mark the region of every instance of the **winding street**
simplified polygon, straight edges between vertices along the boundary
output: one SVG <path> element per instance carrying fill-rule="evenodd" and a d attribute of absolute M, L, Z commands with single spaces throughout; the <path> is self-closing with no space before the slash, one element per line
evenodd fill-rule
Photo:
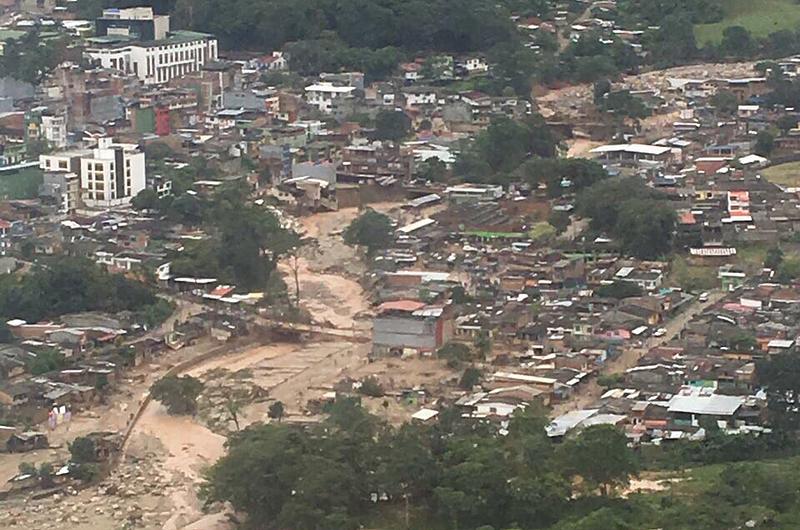
<path fill-rule="evenodd" d="M 637 365 L 639 359 L 647 353 L 652 348 L 665 345 L 677 338 L 688 323 L 695 317 L 724 298 L 725 293 L 721 291 L 712 291 L 707 302 L 701 302 L 696 299 L 692 302 L 673 318 L 662 326 L 667 331 L 662 337 L 649 337 L 641 347 L 625 348 L 619 356 L 603 366 L 597 375 L 620 373 Z M 583 385 L 569 400 L 556 404 L 552 409 L 551 416 L 555 417 L 570 411 L 586 407 L 595 402 L 602 394 L 603 390 L 597 382 L 596 376 Z"/>

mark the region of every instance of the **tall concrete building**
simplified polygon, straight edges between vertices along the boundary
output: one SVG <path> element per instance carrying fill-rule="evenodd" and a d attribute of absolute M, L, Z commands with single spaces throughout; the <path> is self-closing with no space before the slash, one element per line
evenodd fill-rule
<path fill-rule="evenodd" d="M 170 31 L 169 15 L 155 15 L 150 7 L 137 7 L 126 9 L 107 9 L 96 23 L 97 35 L 88 39 L 88 45 L 85 52 L 89 59 L 105 68 L 114 69 L 135 75 L 145 85 L 164 84 L 177 77 L 201 70 L 205 64 L 218 60 L 218 42 L 212 35 L 189 31 Z"/>
<path fill-rule="evenodd" d="M 59 152 L 40 156 L 40 168 L 46 173 L 62 173 L 75 176 L 66 180 L 77 178 L 80 192 L 80 202 L 63 198 L 59 199 L 61 204 L 68 209 L 74 209 L 83 206 L 90 208 L 105 208 L 125 205 L 146 186 L 145 155 L 136 144 L 127 144 L 113 143 L 112 138 L 99 138 L 96 148 L 90 149 Z"/>

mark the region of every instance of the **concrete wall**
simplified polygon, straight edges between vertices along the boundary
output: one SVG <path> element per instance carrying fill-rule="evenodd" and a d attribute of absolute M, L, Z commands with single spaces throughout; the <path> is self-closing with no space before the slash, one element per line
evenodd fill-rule
<path fill-rule="evenodd" d="M 436 321 L 432 319 L 422 319 L 388 316 L 375 318 L 373 322 L 373 343 L 377 345 L 401 348 L 424 349 L 435 349 L 437 345 L 436 336 Z"/>

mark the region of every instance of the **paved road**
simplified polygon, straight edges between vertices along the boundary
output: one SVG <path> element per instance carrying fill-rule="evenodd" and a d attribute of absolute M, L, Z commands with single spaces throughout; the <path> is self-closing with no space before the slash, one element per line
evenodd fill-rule
<path fill-rule="evenodd" d="M 599 374 L 607 374 L 620 373 L 637 365 L 640 358 L 652 348 L 665 345 L 677 337 L 689 322 L 697 315 L 724 298 L 726 293 L 719 291 L 710 292 L 708 302 L 700 302 L 696 300 L 691 303 L 673 319 L 663 325 L 667 332 L 661 337 L 649 337 L 641 347 L 626 348 L 620 356 L 608 363 L 600 370 Z M 597 400 L 602 394 L 603 389 L 597 383 L 597 379 L 593 378 L 585 383 L 569 400 L 558 404 L 552 408 L 551 415 L 557 416 L 566 412 L 588 406 Z"/>

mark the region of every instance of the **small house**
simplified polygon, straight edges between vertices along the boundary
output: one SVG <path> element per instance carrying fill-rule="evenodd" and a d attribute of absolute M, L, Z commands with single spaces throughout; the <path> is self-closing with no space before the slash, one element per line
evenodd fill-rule
<path fill-rule="evenodd" d="M 44 433 L 33 431 L 28 431 L 28 432 L 12 434 L 6 442 L 6 448 L 9 453 L 17 453 L 26 452 L 49 447 L 49 443 L 47 437 Z"/>

